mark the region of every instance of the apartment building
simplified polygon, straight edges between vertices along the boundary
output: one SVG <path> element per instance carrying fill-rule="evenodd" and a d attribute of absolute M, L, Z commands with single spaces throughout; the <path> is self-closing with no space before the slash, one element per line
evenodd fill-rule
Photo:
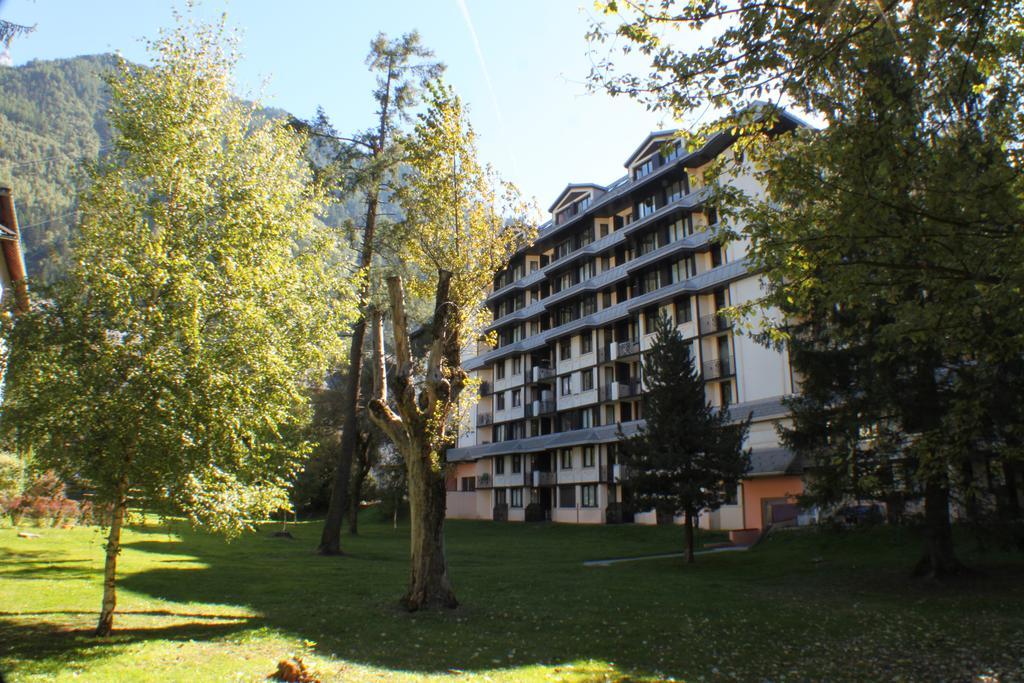
<path fill-rule="evenodd" d="M 463 366 L 481 380 L 480 396 L 457 448 L 449 449 L 448 517 L 578 523 L 655 522 L 655 514 L 633 511 L 628 503 L 627 469 L 617 461 L 618 429 L 629 435 L 643 423 L 641 354 L 651 346 L 655 319 L 668 314 L 691 344 L 709 402 L 740 420 L 753 416 L 747 444 L 752 448 L 752 470 L 720 510 L 702 515 L 701 526 L 720 529 L 757 529 L 795 517 L 794 496 L 802 491 L 800 466 L 778 443 L 774 424 L 787 418 L 781 399 L 794 390 L 787 353 L 767 349 L 739 332 L 717 311 L 759 296 L 760 279 L 748 266 L 745 243 L 716 244 L 715 237 L 721 225 L 703 178 L 709 162 L 725 154 L 731 162 L 724 180 L 750 192 L 760 191 L 749 167 L 732 148 L 732 135 L 720 132 L 695 152 L 686 149 L 670 130 L 649 134 L 624 162 L 627 174 L 609 185 L 577 183 L 567 185 L 550 206 L 551 219 L 541 226 L 533 243 L 519 251 L 497 276 L 486 302 L 493 313 L 494 348 L 480 348 Z M 779 127 L 790 129 L 802 123 L 784 112 Z"/>

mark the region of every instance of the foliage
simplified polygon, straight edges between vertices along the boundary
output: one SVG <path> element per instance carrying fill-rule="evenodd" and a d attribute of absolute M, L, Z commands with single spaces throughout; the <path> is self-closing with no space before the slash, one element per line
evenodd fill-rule
<path fill-rule="evenodd" d="M 691 346 L 667 316 L 662 315 L 656 322 L 654 342 L 642 361 L 646 389 L 642 397 L 645 425 L 629 438 L 620 433 L 619 445 L 622 456 L 629 469 L 629 488 L 639 509 L 652 509 L 667 515 L 686 515 L 689 527 L 695 515 L 703 510 L 713 511 L 725 503 L 727 495 L 750 468 L 749 450 L 742 449 L 750 421 L 731 424 L 729 410 L 714 410 L 706 399 L 704 383 L 694 367 Z"/>
<path fill-rule="evenodd" d="M 147 70 L 122 61 L 109 85 L 114 101 L 108 118 L 116 133 L 110 155 L 91 172 L 91 186 L 82 198 L 83 218 L 67 278 L 37 299 L 39 306 L 15 325 L 2 426 L 19 444 L 33 445 L 41 463 L 88 480 L 102 501 L 113 501 L 118 482 L 125 482 L 148 500 L 173 503 L 193 520 L 233 534 L 282 503 L 284 482 L 307 448 L 297 436 L 309 410 L 304 388 L 339 353 L 335 330 L 349 301 L 347 288 L 324 267 L 331 239 L 314 219 L 321 202 L 301 162 L 302 139 L 272 120 L 257 119 L 255 109 L 232 98 L 230 75 L 235 62 L 222 28 L 184 26 L 151 44 L 155 65 Z"/>
<path fill-rule="evenodd" d="M 0 451 L 0 497 L 11 496 L 18 494 L 24 489 L 26 484 L 27 466 L 26 460 L 14 453 Z"/>
<path fill-rule="evenodd" d="M 66 494 L 66 485 L 51 471 L 46 471 L 33 477 L 24 488 L 12 494 L 0 495 L 0 512 L 9 516 L 12 525 L 19 526 L 24 518 L 31 519 L 36 526 L 50 525 L 54 527 L 84 523 L 91 523 L 93 519 L 93 506 L 89 501 L 82 502 L 69 498 Z"/>
<path fill-rule="evenodd" d="M 629 16 L 615 32 L 653 59 L 649 77 L 608 77 L 606 86 L 681 115 L 706 102 L 735 112 L 719 126 L 743 137 L 771 201 L 733 195 L 730 210 L 750 242 L 753 265 L 764 272 L 768 291 L 758 304 L 776 312 L 773 339 L 789 343 L 795 371 L 805 378 L 804 396 L 793 401 L 794 427 L 785 433 L 788 444 L 815 458 L 819 494 L 927 495 L 930 562 L 954 568 L 946 510 L 951 483 L 971 508 L 980 488 L 1012 486 L 1020 463 L 1024 418 L 1019 401 L 993 398 L 1020 393 L 1024 380 L 1018 352 L 1024 342 L 1024 241 L 1024 177 L 1021 173 L 1024 140 L 1024 7 L 1015 2 L 982 0 L 871 3 L 810 1 L 778 5 L 709 0 L 687 5 L 623 2 Z M 779 100 L 814 113 L 827 122 L 825 129 L 771 137 Z M 692 49 L 664 40 L 664 30 L 706 27 L 713 37 Z M 1006 472 L 977 482 L 977 469 Z M 999 494 L 1015 501 L 1017 491 Z"/>

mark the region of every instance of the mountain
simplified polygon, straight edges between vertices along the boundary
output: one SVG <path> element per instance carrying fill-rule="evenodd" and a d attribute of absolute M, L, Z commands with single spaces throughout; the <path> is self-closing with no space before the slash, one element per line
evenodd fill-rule
<path fill-rule="evenodd" d="M 83 181 L 82 161 L 95 160 L 110 142 L 110 131 L 103 116 L 109 105 L 109 95 L 100 75 L 113 69 L 116 62 L 113 55 L 98 55 L 51 61 L 34 61 L 19 67 L 0 67 L 0 184 L 12 187 L 22 228 L 26 262 L 29 274 L 34 279 L 50 280 L 59 271 L 75 221 L 76 191 Z"/>
<path fill-rule="evenodd" d="M 94 55 L 49 61 L 33 61 L 18 67 L 0 66 L 0 186 L 9 186 L 13 190 L 23 237 L 26 265 L 30 278 L 37 281 L 51 281 L 60 274 L 67 257 L 69 240 L 76 227 L 76 193 L 85 181 L 84 164 L 95 160 L 110 144 L 111 132 L 105 118 L 111 100 L 102 76 L 116 68 L 116 57 L 112 55 Z M 360 202 L 352 197 L 326 208 L 322 221 L 331 226 L 343 226 L 361 212 Z M 290 114 L 278 109 L 262 109 L 262 115 L 274 118 L 286 118 Z"/>

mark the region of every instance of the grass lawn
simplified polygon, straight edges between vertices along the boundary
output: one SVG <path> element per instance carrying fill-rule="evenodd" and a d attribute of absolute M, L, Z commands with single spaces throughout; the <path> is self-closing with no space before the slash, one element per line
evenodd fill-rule
<path fill-rule="evenodd" d="M 367 523 L 358 538 L 345 537 L 346 558 L 325 558 L 312 554 L 320 529 L 316 523 L 293 525 L 294 540 L 270 538 L 269 528 L 230 543 L 180 526 L 136 526 L 126 532 L 114 637 L 104 641 L 91 636 L 100 603 L 103 536 L 97 528 L 43 529 L 41 539 L 18 539 L 16 529 L 0 528 L 0 668 L 11 681 L 255 681 L 274 671 L 278 659 L 298 652 L 327 680 L 403 681 L 467 676 L 483 680 L 634 680 L 674 678 L 685 680 L 1024 680 L 1024 559 L 1018 555 L 962 553 L 981 573 L 955 585 L 936 586 L 907 578 L 921 543 L 915 532 L 882 528 L 841 534 L 807 531 L 778 533 L 751 551 L 703 556 L 690 568 L 673 558 L 584 568 L 582 560 L 675 551 L 681 544 L 681 529 L 624 526 L 588 527 L 450 521 L 447 528 L 451 576 L 463 606 L 452 612 L 408 615 L 396 607 L 406 579 L 407 529 Z"/>

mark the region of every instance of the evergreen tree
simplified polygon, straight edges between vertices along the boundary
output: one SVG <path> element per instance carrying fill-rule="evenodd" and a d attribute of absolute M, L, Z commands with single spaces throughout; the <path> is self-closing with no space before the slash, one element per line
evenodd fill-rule
<path fill-rule="evenodd" d="M 656 322 L 654 343 L 643 359 L 645 391 L 642 397 L 645 425 L 628 438 L 620 433 L 620 452 L 629 470 L 628 484 L 639 509 L 653 509 L 659 513 L 685 517 L 687 562 L 694 561 L 694 520 L 701 511 L 718 509 L 750 467 L 749 451 L 742 447 L 749 427 L 749 420 L 733 425 L 728 409 L 716 410 L 706 401 L 704 382 L 694 367 L 690 343 L 686 342 L 670 319 L 662 314 Z"/>

